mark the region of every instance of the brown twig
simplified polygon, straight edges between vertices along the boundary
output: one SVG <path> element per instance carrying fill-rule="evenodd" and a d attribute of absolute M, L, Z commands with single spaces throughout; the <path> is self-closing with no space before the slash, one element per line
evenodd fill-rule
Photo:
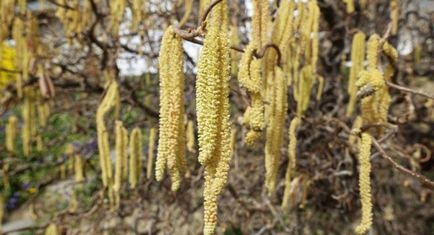
<path fill-rule="evenodd" d="M 281 63 L 281 52 L 279 48 L 276 44 L 270 43 L 265 45 L 264 46 L 257 54 L 254 55 L 258 58 L 262 58 L 264 56 L 267 49 L 272 48 L 276 51 L 277 55 L 277 63 L 279 67 Z"/>
<path fill-rule="evenodd" d="M 434 182 L 422 175 L 416 172 L 410 170 L 401 165 L 392 159 L 385 151 L 381 146 L 379 142 L 374 138 L 372 138 L 372 142 L 376 149 L 380 152 L 383 157 L 387 160 L 397 169 L 404 173 L 417 179 L 423 184 L 429 188 L 434 190 Z"/>
<path fill-rule="evenodd" d="M 421 91 L 414 90 L 406 87 L 395 84 L 389 81 L 386 81 L 386 83 L 389 87 L 405 92 L 410 93 L 415 95 L 419 95 L 425 97 L 425 98 L 434 99 L 434 95 L 430 94 L 426 94 L 425 92 Z"/>
<path fill-rule="evenodd" d="M 210 4 L 204 12 L 204 13 L 201 18 L 199 24 L 202 25 L 203 25 L 206 20 L 206 19 L 208 15 L 211 11 L 218 3 L 222 2 L 222 0 L 216 0 Z"/>

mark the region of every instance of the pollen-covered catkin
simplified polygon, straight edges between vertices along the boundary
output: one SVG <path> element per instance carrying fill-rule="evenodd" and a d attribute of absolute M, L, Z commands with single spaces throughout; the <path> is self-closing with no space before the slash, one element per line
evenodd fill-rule
<path fill-rule="evenodd" d="M 268 25 L 270 21 L 269 5 L 268 1 L 257 0 L 253 0 L 253 9 L 254 13 L 252 19 L 252 39 L 250 40 L 256 44 L 257 48 L 261 48 L 267 43 L 268 37 L 269 31 L 268 33 L 269 28 Z"/>
<path fill-rule="evenodd" d="M 5 146 L 6 144 L 6 150 L 11 153 L 15 153 L 15 143 L 17 136 L 17 124 L 18 120 L 17 120 L 16 116 L 12 115 L 10 117 L 9 115 L 8 121 L 6 127 L 6 141 Z"/>
<path fill-rule="evenodd" d="M 365 51 L 365 40 L 366 36 L 363 32 L 359 32 L 354 35 L 352 42 L 351 55 L 351 68 L 349 78 L 347 91 L 348 91 L 350 97 L 346 114 L 348 118 L 353 114 L 356 103 L 357 93 L 357 88 L 355 84 L 359 73 L 363 68 L 364 57 Z"/>
<path fill-rule="evenodd" d="M 227 1 L 225 0 L 212 9 L 208 27 L 208 31 L 205 37 L 204 44 L 198 63 L 198 73 L 196 83 L 196 102 L 198 126 L 199 162 L 205 166 L 204 209 L 204 228 L 203 233 L 206 235 L 214 234 L 217 221 L 217 199 L 223 190 L 227 180 L 227 176 L 229 169 L 229 163 L 231 156 L 230 142 L 229 103 L 229 86 L 228 82 L 230 78 L 230 49 L 229 36 L 227 32 L 228 23 L 227 16 Z"/>
<path fill-rule="evenodd" d="M 151 128 L 149 134 L 148 152 L 147 167 L 146 166 L 147 172 L 147 179 L 152 179 L 153 171 L 153 167 L 154 153 L 156 137 L 157 133 L 157 129 L 155 128 Z"/>
<path fill-rule="evenodd" d="M 108 87 L 105 95 L 97 110 L 96 116 L 97 132 L 98 145 L 100 166 L 102 173 L 102 179 L 104 187 L 109 186 L 112 182 L 112 164 L 110 158 L 110 151 L 108 133 L 104 120 L 105 114 L 111 110 L 114 106 L 116 100 L 119 95 L 118 86 L 116 80 L 111 80 Z"/>
<path fill-rule="evenodd" d="M 291 121 L 290 126 L 288 132 L 289 139 L 288 152 L 288 164 L 286 173 L 285 178 L 285 187 L 284 194 L 281 207 L 285 210 L 288 209 L 288 206 L 290 198 L 290 189 L 291 179 L 294 173 L 295 173 L 296 165 L 296 150 L 297 142 L 296 133 L 297 129 L 301 122 L 301 119 L 298 117 L 293 117 L 295 118 Z"/>
<path fill-rule="evenodd" d="M 142 137 L 141 132 L 139 128 L 134 128 L 131 134 L 130 141 L 130 145 L 129 172 L 129 181 L 130 187 L 134 189 L 136 187 L 137 183 L 140 178 L 142 166 L 142 160 L 143 156 L 142 151 Z"/>
<path fill-rule="evenodd" d="M 243 117 L 243 122 L 249 129 L 245 141 L 248 145 L 252 145 L 261 135 L 260 134 L 264 127 L 265 122 L 264 117 L 264 108 L 262 91 L 261 64 L 261 60 L 255 59 L 254 55 L 256 44 L 251 42 L 246 48 L 244 53 L 240 62 L 238 78 L 241 85 L 247 89 L 250 94 L 251 98 L 251 104 L 246 110 Z"/>
<path fill-rule="evenodd" d="M 192 120 L 189 120 L 187 124 L 186 137 L 187 135 L 187 150 L 190 152 L 194 152 L 195 150 L 195 136 L 193 122 Z"/>
<path fill-rule="evenodd" d="M 380 42 L 380 37 L 376 34 L 374 34 L 370 36 L 370 37 L 367 44 L 367 50 L 366 55 L 368 63 L 367 67 L 368 71 L 370 69 L 377 69 L 378 63 L 379 46 Z"/>
<path fill-rule="evenodd" d="M 372 138 L 369 133 L 362 133 L 361 140 L 359 144 L 359 160 L 360 164 L 359 175 L 359 184 L 361 201 L 362 209 L 362 218 L 360 224 L 355 228 L 356 234 L 363 234 L 367 232 L 370 228 L 372 224 L 372 200 L 370 179 L 371 165 L 370 161 L 370 157 Z"/>
<path fill-rule="evenodd" d="M 124 177 L 124 169 L 127 167 L 124 159 L 127 159 L 127 138 L 125 137 L 126 133 L 126 131 L 121 121 L 116 121 L 115 128 L 115 143 L 116 153 L 115 172 L 115 176 L 113 188 L 117 194 L 120 190 Z"/>
<path fill-rule="evenodd" d="M 156 163 L 156 177 L 157 181 L 162 181 L 166 166 L 172 181 L 172 190 L 176 191 L 180 186 L 182 174 L 185 172 L 186 165 L 185 160 L 185 141 L 184 112 L 184 89 L 183 56 L 182 39 L 176 34 L 171 26 L 165 31 L 162 41 L 162 45 L 160 51 L 159 61 L 160 77 L 160 119 L 159 121 L 160 129 L 158 148 L 158 153 Z"/>
<path fill-rule="evenodd" d="M 269 118 L 266 134 L 265 153 L 265 167 L 266 171 L 265 180 L 265 185 L 269 194 L 273 193 L 277 182 L 277 175 L 281 152 L 280 152 L 283 141 L 283 131 L 285 124 L 285 120 L 287 109 L 287 82 L 286 77 L 280 67 L 276 66 L 274 71 L 273 84 L 269 87 L 273 89 L 267 94 L 270 101 Z"/>
<path fill-rule="evenodd" d="M 297 114 L 298 116 L 302 116 L 308 107 L 309 105 L 312 87 L 313 85 L 313 77 L 314 75 L 312 70 L 312 66 L 308 65 L 308 66 L 303 67 L 301 73 L 301 77 L 298 82 L 298 86 L 299 96 L 297 102 Z"/>

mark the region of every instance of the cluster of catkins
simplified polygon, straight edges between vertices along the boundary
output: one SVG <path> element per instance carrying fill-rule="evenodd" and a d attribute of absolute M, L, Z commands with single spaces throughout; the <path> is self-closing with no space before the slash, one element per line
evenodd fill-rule
<path fill-rule="evenodd" d="M 250 94 L 251 101 L 243 116 L 243 124 L 248 130 L 244 141 L 250 146 L 262 137 L 264 130 L 266 138 L 265 159 L 266 176 L 265 185 L 270 194 L 274 191 L 276 184 L 287 109 L 287 93 L 289 85 L 293 85 L 295 98 L 298 102 L 297 115 L 290 124 L 290 163 L 287 174 L 287 188 L 283 205 L 287 205 L 289 184 L 295 169 L 296 131 L 308 106 L 314 80 L 322 87 L 322 79 L 317 77 L 315 68 L 318 57 L 318 41 L 319 9 L 315 0 L 307 3 L 288 1 L 281 1 L 273 26 L 271 25 L 269 3 L 265 1 L 253 0 L 252 34 L 251 41 L 247 46 L 241 58 L 238 73 L 239 84 Z M 199 58 L 196 82 L 196 100 L 199 154 L 198 159 L 205 168 L 204 207 L 204 234 L 214 234 L 217 219 L 217 200 L 227 180 L 230 159 L 237 132 L 231 132 L 229 118 L 228 83 L 231 73 L 231 64 L 230 39 L 228 33 L 227 1 L 223 1 L 213 8 L 207 19 L 205 40 L 202 52 Z M 182 49 L 181 39 L 172 26 L 167 28 L 163 38 L 160 53 L 160 134 L 156 173 L 157 179 L 161 179 L 166 166 L 172 179 L 172 189 L 179 189 L 179 175 L 185 170 L 184 149 L 184 114 L 183 89 L 184 83 Z M 305 60 L 303 67 L 299 69 L 301 60 Z M 203 5 L 210 4 L 210 1 L 203 1 Z M 296 10 L 300 14 L 294 14 Z"/>
<path fill-rule="evenodd" d="M 358 32 L 354 35 L 352 43 L 351 60 L 352 64 L 348 86 L 348 90 L 350 97 L 347 109 L 347 116 L 351 117 L 355 110 L 357 98 L 361 99 L 360 102 L 361 116 L 356 117 L 353 126 L 353 133 L 360 134 L 361 125 L 372 126 L 368 131 L 361 133 L 361 139 L 359 142 L 359 160 L 360 164 L 359 177 L 359 182 L 362 210 L 362 218 L 360 223 L 356 228 L 357 234 L 364 234 L 369 230 L 372 224 L 372 207 L 370 177 L 371 168 L 370 157 L 370 151 L 372 142 L 372 138 L 383 135 L 384 129 L 382 125 L 387 123 L 387 116 L 390 103 L 391 100 L 386 82 L 391 80 L 394 72 L 392 63 L 396 63 L 398 56 L 396 49 L 386 41 L 382 40 L 377 34 L 370 35 L 365 51 L 365 34 L 362 32 Z M 384 53 L 390 63 L 383 68 L 379 62 L 381 53 Z M 356 142 L 353 137 L 350 137 L 349 143 Z M 366 57 L 367 65 L 364 69 L 365 53 Z"/>
<path fill-rule="evenodd" d="M 138 127 L 134 128 L 129 137 L 127 130 L 119 119 L 115 123 L 115 155 L 116 153 L 114 174 L 113 176 L 112 161 L 110 157 L 109 134 L 105 122 L 105 116 L 112 110 L 119 111 L 119 88 L 117 83 L 109 73 L 107 76 L 107 91 L 97 110 L 96 118 L 98 139 L 99 157 L 102 174 L 103 186 L 108 189 L 109 199 L 113 206 L 119 207 L 120 191 L 124 181 L 128 180 L 129 184 L 132 189 L 136 187 L 141 175 L 143 157 L 142 136 L 141 131 Z M 151 129 L 150 134 L 150 149 L 148 162 L 152 165 L 147 168 L 152 169 L 153 142 L 155 141 L 155 129 Z M 148 169 L 148 178 L 150 177 Z"/>

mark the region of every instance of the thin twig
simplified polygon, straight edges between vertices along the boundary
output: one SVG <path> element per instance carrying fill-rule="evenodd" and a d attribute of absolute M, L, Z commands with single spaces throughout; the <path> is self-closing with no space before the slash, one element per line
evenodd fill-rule
<path fill-rule="evenodd" d="M 419 95 L 425 97 L 425 98 L 434 99 L 434 95 L 432 94 L 426 94 L 425 92 L 421 91 L 414 90 L 403 86 L 398 85 L 388 81 L 386 81 L 386 84 L 390 87 L 401 91 L 410 93 L 415 95 Z"/>
<path fill-rule="evenodd" d="M 208 15 L 211 11 L 218 3 L 222 2 L 222 0 L 217 0 L 213 2 L 207 7 L 207 8 L 201 18 L 201 20 L 199 24 L 201 25 L 205 22 Z"/>
<path fill-rule="evenodd" d="M 374 138 L 372 138 L 372 142 L 373 144 L 376 148 L 382 155 L 385 159 L 389 161 L 394 167 L 404 173 L 417 179 L 423 184 L 431 189 L 434 189 L 434 182 L 422 175 L 416 172 L 410 170 L 401 165 L 392 159 L 385 151 L 381 146 L 379 142 Z"/>
<path fill-rule="evenodd" d="M 258 58 L 262 58 L 264 56 L 267 49 L 272 48 L 276 51 L 277 55 L 277 63 L 280 67 L 281 63 L 281 56 L 282 58 L 281 52 L 279 48 L 276 44 L 269 43 L 269 44 L 264 45 L 264 47 L 256 54 L 254 55 Z"/>

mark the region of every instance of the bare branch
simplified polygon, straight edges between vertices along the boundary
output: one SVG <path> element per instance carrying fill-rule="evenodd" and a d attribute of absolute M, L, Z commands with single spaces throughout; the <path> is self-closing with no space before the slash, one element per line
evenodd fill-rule
<path fill-rule="evenodd" d="M 433 190 L 434 190 L 434 183 L 433 181 L 418 173 L 410 170 L 401 165 L 391 158 L 385 151 L 381 146 L 379 142 L 374 138 L 372 138 L 372 143 L 385 159 L 389 161 L 394 167 L 404 173 L 417 179 L 423 184 Z"/>

